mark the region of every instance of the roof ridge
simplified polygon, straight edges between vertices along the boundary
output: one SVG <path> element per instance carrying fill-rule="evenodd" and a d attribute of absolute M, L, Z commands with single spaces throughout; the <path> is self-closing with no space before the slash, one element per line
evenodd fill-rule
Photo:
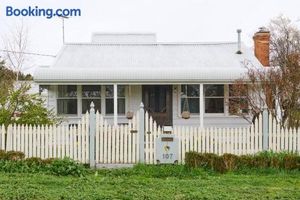
<path fill-rule="evenodd" d="M 93 32 L 92 35 L 156 35 L 156 33 L 154 32 Z"/>
<path fill-rule="evenodd" d="M 137 46 L 150 45 L 154 46 L 165 45 L 218 45 L 233 44 L 237 44 L 237 42 L 153 42 L 155 43 L 150 42 L 146 42 L 140 43 L 141 42 L 135 43 L 120 42 L 118 43 L 110 42 L 104 43 L 106 42 L 99 43 L 77 42 L 73 43 L 65 43 L 65 45 L 81 45 L 100 46 L 116 46 L 120 45 Z"/>

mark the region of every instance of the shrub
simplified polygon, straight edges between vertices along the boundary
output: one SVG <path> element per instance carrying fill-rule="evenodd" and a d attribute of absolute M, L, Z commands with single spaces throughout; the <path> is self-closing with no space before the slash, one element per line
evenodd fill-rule
<path fill-rule="evenodd" d="M 291 155 L 287 155 L 283 158 L 284 168 L 288 170 L 291 170 L 299 168 L 300 170 L 300 160 L 299 156 L 298 156 L 294 154 L 289 154 Z"/>
<path fill-rule="evenodd" d="M 187 167 L 200 167 L 204 168 L 211 169 L 218 172 L 223 173 L 227 171 L 231 171 L 247 169 L 260 169 L 264 170 L 279 169 L 291 170 L 300 169 L 300 156 L 296 154 L 286 152 L 282 152 L 278 153 L 265 151 L 264 152 L 260 152 L 254 155 L 244 155 L 238 156 L 231 154 L 225 154 L 221 156 L 215 155 L 217 154 L 190 152 L 186 153 L 186 158 L 185 162 Z"/>
<path fill-rule="evenodd" d="M 69 158 L 66 158 L 62 159 L 54 159 L 52 163 L 49 166 L 49 172 L 54 175 L 63 176 L 69 175 L 78 176 L 83 176 L 86 174 L 87 170 L 82 164 L 78 163 L 73 160 Z"/>
<path fill-rule="evenodd" d="M 23 160 L 25 158 L 25 154 L 23 152 L 17 151 L 7 151 L 6 154 L 5 158 L 7 159 L 5 160 L 14 160 L 12 161 L 17 160 Z"/>
<path fill-rule="evenodd" d="M 212 169 L 217 172 L 221 173 L 225 173 L 228 169 L 227 169 L 225 164 L 224 162 L 224 158 L 220 156 L 216 156 L 212 157 Z"/>
<path fill-rule="evenodd" d="M 206 153 L 188 152 L 190 153 L 186 153 L 186 156 L 185 161 L 187 166 L 192 168 L 201 167 L 208 169 L 209 169 L 220 172 L 222 173 L 226 171 L 226 166 L 223 158 L 215 154 L 211 153 Z"/>
<path fill-rule="evenodd" d="M 185 159 L 186 166 L 193 168 L 202 166 L 200 164 L 200 163 L 202 159 L 200 159 L 200 156 L 201 154 L 191 151 L 193 152 L 189 152 L 184 155 L 186 156 Z"/>
<path fill-rule="evenodd" d="M 44 165 L 44 163 L 42 159 L 37 157 L 33 157 L 25 159 L 25 163 L 29 166 L 38 165 Z"/>
<path fill-rule="evenodd" d="M 73 160 L 69 158 L 59 159 L 50 158 L 46 159 L 42 159 L 37 157 L 33 157 L 24 159 L 25 157 L 24 153 L 17 151 L 10 151 L 6 152 L 0 149 L 0 171 L 6 172 L 29 173 L 43 172 L 61 176 L 69 175 L 78 176 L 84 176 L 87 171 L 83 164 L 78 163 Z"/>
<path fill-rule="evenodd" d="M 237 167 L 239 169 L 248 168 L 252 168 L 253 166 L 253 156 L 251 155 L 242 155 L 238 157 L 238 161 L 236 162 L 238 162 Z"/>
<path fill-rule="evenodd" d="M 6 159 L 6 154 L 5 150 L 0 150 L 0 160 L 2 160 Z"/>
<path fill-rule="evenodd" d="M 47 165 L 51 165 L 55 159 L 53 158 L 48 158 L 43 160 L 42 159 L 43 164 Z"/>
<path fill-rule="evenodd" d="M 227 170 L 232 171 L 232 170 L 236 169 L 238 161 L 238 156 L 237 156 L 233 154 L 224 153 L 222 157 L 223 157 L 224 163 Z"/>
<path fill-rule="evenodd" d="M 268 168 L 270 165 L 270 158 L 268 156 L 262 155 L 257 155 L 252 157 L 253 161 L 252 160 L 253 166 L 253 167 L 258 168 Z"/>

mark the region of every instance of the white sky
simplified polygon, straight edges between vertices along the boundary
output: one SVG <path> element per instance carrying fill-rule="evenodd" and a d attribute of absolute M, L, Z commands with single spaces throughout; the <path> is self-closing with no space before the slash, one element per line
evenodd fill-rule
<path fill-rule="evenodd" d="M 300 0 L 185 0 L 1 0 L 0 5 L 0 35 L 6 34 L 10 28 L 20 20 L 20 17 L 9 17 L 5 16 L 5 10 L 6 6 L 12 6 L 16 8 L 26 8 L 29 6 L 43 8 L 77 8 L 81 9 L 82 17 L 76 17 L 65 20 L 65 34 L 66 42 L 89 42 L 92 32 L 153 32 L 157 33 L 158 41 L 185 42 L 230 41 L 237 41 L 236 28 L 242 28 L 242 41 L 249 46 L 253 46 L 252 37 L 258 27 L 265 26 L 269 23 L 270 19 L 282 14 L 288 17 L 300 27 L 300 22 L 296 22 L 300 17 Z M 29 46 L 28 51 L 33 52 L 49 54 L 57 54 L 62 45 L 62 20 L 58 18 L 47 19 L 43 17 L 25 17 L 24 20 L 29 29 Z M 51 59 L 36 57 L 29 58 L 33 66 L 44 65 L 50 64 Z"/>

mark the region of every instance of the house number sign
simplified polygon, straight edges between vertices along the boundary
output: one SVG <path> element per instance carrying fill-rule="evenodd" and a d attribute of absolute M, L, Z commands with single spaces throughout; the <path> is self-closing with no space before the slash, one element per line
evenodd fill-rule
<path fill-rule="evenodd" d="M 170 164 L 177 163 L 178 161 L 178 155 L 179 151 L 178 144 L 179 144 L 178 139 L 174 134 L 160 134 L 156 139 L 156 148 L 155 150 L 156 160 L 158 164 Z"/>

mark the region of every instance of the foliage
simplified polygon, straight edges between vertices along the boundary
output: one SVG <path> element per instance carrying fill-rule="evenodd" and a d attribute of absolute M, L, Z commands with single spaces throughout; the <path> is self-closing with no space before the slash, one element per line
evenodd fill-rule
<path fill-rule="evenodd" d="M 243 96 L 250 108 L 250 113 L 253 117 L 252 122 L 261 112 L 266 105 L 269 111 L 269 112 L 279 120 L 283 125 L 287 125 L 289 127 L 300 127 L 300 60 L 300 31 L 289 19 L 282 16 L 277 18 L 272 20 L 268 28 L 269 28 L 271 36 L 270 39 L 270 65 L 272 66 L 262 69 L 257 67 L 246 61 L 245 62 L 248 72 L 244 78 L 235 81 L 232 92 L 233 92 L 233 96 Z M 238 106 L 240 102 L 233 102 L 233 106 Z M 245 116 L 245 112 L 239 115 Z"/>
<path fill-rule="evenodd" d="M 49 170 L 53 175 L 62 176 L 70 175 L 75 176 L 81 176 L 85 175 L 86 171 L 86 169 L 83 165 L 76 162 L 75 161 L 68 158 L 63 158 L 65 159 L 54 159 L 51 165 L 49 165 Z"/>
<path fill-rule="evenodd" d="M 96 170 L 95 174 L 89 174 L 84 177 L 65 176 L 61 177 L 38 173 L 0 173 L 1 184 L 0 185 L 0 199 L 85 199 L 164 199 L 169 200 L 178 199 L 261 199 L 299 199 L 300 195 L 300 178 L 299 180 L 300 173 L 279 171 L 271 171 L 267 173 L 248 170 L 247 174 L 237 173 L 233 173 L 219 174 L 202 170 L 200 174 L 194 173 L 194 177 L 186 176 L 174 176 L 174 174 L 160 178 L 155 174 L 151 175 L 155 171 L 168 168 L 172 171 L 182 171 L 185 166 L 177 165 L 166 166 L 140 165 L 136 167 L 127 169 Z M 188 174 L 195 170 L 199 171 L 199 169 L 192 169 L 184 172 Z"/>
<path fill-rule="evenodd" d="M 67 175 L 76 176 L 85 176 L 88 171 L 82 164 L 78 163 L 73 160 L 68 158 L 60 159 L 43 159 L 35 157 L 27 158 L 25 159 L 24 153 L 16 151 L 10 151 L 6 152 L 0 149 L 0 172 L 16 173 L 43 173 L 55 175 L 60 176 L 69 176 Z"/>
<path fill-rule="evenodd" d="M 187 152 L 185 160 L 186 166 L 192 168 L 196 168 L 200 167 L 213 170 L 218 172 L 223 173 L 227 171 L 236 171 L 246 169 L 266 169 L 270 168 L 274 169 L 293 170 L 300 170 L 300 156 L 296 154 L 292 153 L 284 152 L 277 153 L 265 151 L 258 153 L 254 155 L 244 155 L 238 156 L 231 154 L 223 154 L 221 157 L 215 154 L 207 153 Z"/>
<path fill-rule="evenodd" d="M 0 101 L 1 103 L 8 94 L 9 90 L 13 88 L 13 84 L 15 79 L 15 73 L 4 66 L 4 61 L 2 61 L 0 65 Z"/>
<path fill-rule="evenodd" d="M 152 178 L 162 178 L 175 177 L 180 179 L 185 178 L 193 178 L 197 176 L 202 176 L 204 173 L 202 169 L 194 169 L 192 170 L 183 165 L 151 165 L 137 164 L 139 165 L 135 165 L 133 168 L 113 169 L 104 169 L 98 170 L 96 171 L 97 175 L 112 177 L 123 176 L 129 177 L 134 176 L 142 176 Z"/>
<path fill-rule="evenodd" d="M 43 99 L 37 94 L 29 94 L 30 85 L 26 83 L 22 83 L 18 88 L 9 90 L 7 95 L 2 97 L 0 100 L 0 124 L 4 124 L 6 127 L 10 124 L 27 124 L 31 125 L 42 124 L 53 124 L 58 122 L 58 118 L 54 115 L 53 111 L 50 111 L 45 108 Z"/>
<path fill-rule="evenodd" d="M 9 160 L 13 161 L 22 160 L 25 158 L 25 154 L 23 152 L 17 151 L 7 151 L 6 153 L 5 160 Z"/>

